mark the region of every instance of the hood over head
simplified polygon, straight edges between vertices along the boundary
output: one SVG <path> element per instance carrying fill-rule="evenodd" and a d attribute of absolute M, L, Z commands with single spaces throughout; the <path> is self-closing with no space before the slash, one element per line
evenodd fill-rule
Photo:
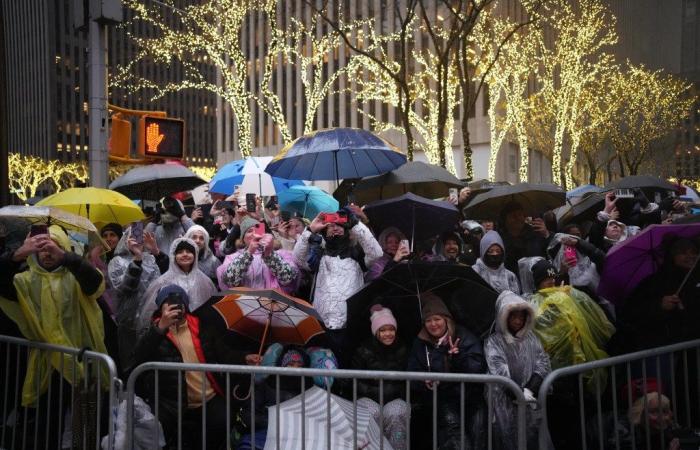
<path fill-rule="evenodd" d="M 199 252 L 196 244 L 190 239 L 185 237 L 181 237 L 174 240 L 170 246 L 169 257 L 169 270 L 181 274 L 186 274 L 177 264 L 175 260 L 175 255 L 178 248 L 182 244 L 191 246 L 194 251 L 194 262 L 192 267 L 191 272 L 198 270 L 198 260 Z"/>
<path fill-rule="evenodd" d="M 396 227 L 391 226 L 386 228 L 381 232 L 377 238 L 377 240 L 383 250 L 386 245 L 386 241 L 390 235 L 397 235 L 400 240 L 406 239 L 406 236 Z"/>
<path fill-rule="evenodd" d="M 521 339 L 529 332 L 533 329 L 536 316 L 536 312 L 533 306 L 520 296 L 510 291 L 505 290 L 499 294 L 496 304 L 496 330 L 503 335 L 505 339 L 508 343 L 512 343 L 517 339 Z M 512 311 L 524 311 L 527 315 L 525 325 L 514 335 L 508 330 L 508 317 Z"/>
<path fill-rule="evenodd" d="M 486 233 L 482 238 L 480 242 L 480 257 L 483 261 L 484 256 L 489 248 L 494 244 L 499 245 L 503 251 L 504 256 L 505 258 L 505 249 L 503 241 L 500 235 L 497 231 L 491 230 Z"/>

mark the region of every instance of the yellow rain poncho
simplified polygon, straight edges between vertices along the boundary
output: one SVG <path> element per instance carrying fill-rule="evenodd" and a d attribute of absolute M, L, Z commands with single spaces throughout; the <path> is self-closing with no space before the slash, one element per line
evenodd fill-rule
<path fill-rule="evenodd" d="M 65 266 L 60 266 L 52 271 L 48 271 L 41 267 L 33 254 L 27 261 L 30 270 L 15 275 L 14 280 L 18 301 L 16 302 L 0 297 L 0 307 L 18 326 L 23 335 L 30 340 L 80 349 L 86 347 L 96 352 L 107 353 L 104 343 L 104 331 L 101 311 L 96 301 L 104 290 L 104 281 L 95 293 L 89 296 L 85 295 L 72 273 Z M 70 383 L 83 381 L 84 366 L 71 356 L 56 352 L 49 352 L 32 349 L 29 356 L 22 395 L 22 406 L 32 406 L 39 396 L 47 390 L 52 371 L 62 369 L 64 379 Z M 64 250 L 70 251 L 69 239 L 60 227 L 51 226 L 49 230 L 52 240 Z M 107 368 L 102 365 L 101 386 L 109 386 Z"/>
<path fill-rule="evenodd" d="M 610 323 L 601 309 L 588 295 L 570 286 L 564 286 L 542 289 L 532 296 L 531 301 L 538 310 L 534 331 L 540 340 L 551 361 L 552 369 L 579 364 L 609 357 L 604 349 L 606 344 L 615 331 L 615 327 Z M 605 389 L 606 377 L 605 369 L 586 373 L 584 379 L 588 392 L 595 392 L 597 378 L 601 391 Z"/>

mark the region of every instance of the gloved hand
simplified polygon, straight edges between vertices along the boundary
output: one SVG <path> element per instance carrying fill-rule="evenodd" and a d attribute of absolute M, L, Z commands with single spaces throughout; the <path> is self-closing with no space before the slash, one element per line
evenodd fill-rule
<path fill-rule="evenodd" d="M 537 400 L 531 390 L 527 388 L 523 388 L 523 392 L 525 399 L 528 404 L 532 409 L 536 409 L 537 405 Z"/>
<path fill-rule="evenodd" d="M 185 214 L 184 210 L 180 204 L 180 202 L 172 198 L 168 197 L 163 200 L 163 206 L 166 211 L 172 214 L 179 219 Z"/>
<path fill-rule="evenodd" d="M 635 188 L 633 191 L 635 195 L 635 201 L 639 203 L 640 207 L 643 209 L 647 208 L 650 202 L 649 201 L 644 193 L 639 188 Z"/>

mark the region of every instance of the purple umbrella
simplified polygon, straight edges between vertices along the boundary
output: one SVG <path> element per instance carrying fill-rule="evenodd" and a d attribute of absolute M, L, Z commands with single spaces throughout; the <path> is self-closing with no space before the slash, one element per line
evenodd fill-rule
<path fill-rule="evenodd" d="M 691 224 L 685 224 L 651 225 L 635 236 L 613 247 L 606 256 L 605 263 L 598 290 L 599 295 L 614 303 L 621 303 L 627 298 L 643 279 L 657 271 L 661 266 L 666 248 L 667 239 L 671 237 L 684 238 L 695 238 L 700 236 L 700 222 Z"/>

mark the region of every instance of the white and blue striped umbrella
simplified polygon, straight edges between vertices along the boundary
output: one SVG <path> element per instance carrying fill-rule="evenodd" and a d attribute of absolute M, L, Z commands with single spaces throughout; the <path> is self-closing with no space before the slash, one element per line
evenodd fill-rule
<path fill-rule="evenodd" d="M 237 185 L 241 194 L 254 193 L 260 196 L 272 196 L 293 186 L 298 185 L 304 185 L 303 181 L 295 180 L 289 180 L 272 176 L 265 172 L 265 169 L 272 159 L 272 157 L 249 157 L 244 159 L 231 162 L 220 168 L 209 183 L 209 192 L 231 195 Z"/>

